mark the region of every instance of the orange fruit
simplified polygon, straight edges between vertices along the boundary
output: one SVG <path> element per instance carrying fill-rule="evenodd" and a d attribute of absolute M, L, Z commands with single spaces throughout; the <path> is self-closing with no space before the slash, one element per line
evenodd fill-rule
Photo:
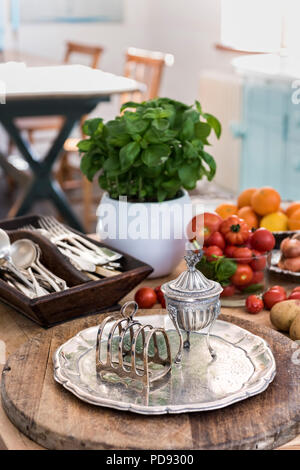
<path fill-rule="evenodd" d="M 264 187 L 259 189 L 254 192 L 251 198 L 251 206 L 254 211 L 258 214 L 263 216 L 268 214 L 277 212 L 280 208 L 281 198 L 278 192 L 274 189 L 270 187 Z"/>
<path fill-rule="evenodd" d="M 289 218 L 290 218 L 295 211 L 299 209 L 300 209 L 300 202 L 294 202 L 290 204 L 286 210 L 286 213 Z"/>
<path fill-rule="evenodd" d="M 238 210 L 237 206 L 236 206 L 232 204 L 227 204 L 225 203 L 218 206 L 215 211 L 222 219 L 225 219 L 233 215 L 237 215 Z"/>
<path fill-rule="evenodd" d="M 288 221 L 288 228 L 291 230 L 300 230 L 300 209 L 299 209 L 295 211 L 294 211 Z"/>
<path fill-rule="evenodd" d="M 253 211 L 252 207 L 248 206 L 244 206 L 238 211 L 237 215 L 247 223 L 250 228 L 258 228 L 259 226 L 259 221 L 258 217 L 254 211 Z"/>
<path fill-rule="evenodd" d="M 251 206 L 251 201 L 252 195 L 256 192 L 256 188 L 251 188 L 244 190 L 239 196 L 237 201 L 238 207 L 239 208 L 241 208 L 247 206 Z"/>

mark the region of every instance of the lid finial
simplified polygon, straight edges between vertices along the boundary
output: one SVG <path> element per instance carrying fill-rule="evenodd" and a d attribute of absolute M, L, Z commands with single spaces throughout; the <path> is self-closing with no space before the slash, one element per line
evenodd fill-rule
<path fill-rule="evenodd" d="M 201 259 L 203 255 L 203 251 L 201 250 L 196 251 L 190 250 L 188 250 L 186 255 L 184 257 L 185 260 L 189 271 L 195 271 L 196 267 L 196 265 Z"/>

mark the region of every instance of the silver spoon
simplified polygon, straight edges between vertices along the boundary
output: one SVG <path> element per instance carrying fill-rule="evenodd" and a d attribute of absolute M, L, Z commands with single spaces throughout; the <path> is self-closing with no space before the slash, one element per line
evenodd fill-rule
<path fill-rule="evenodd" d="M 13 262 L 18 268 L 27 270 L 32 277 L 32 268 L 34 268 L 38 273 L 42 275 L 53 288 L 56 292 L 60 292 L 61 290 L 53 280 L 39 266 L 36 262 L 38 255 L 38 253 L 34 243 L 27 239 L 23 239 L 17 241 L 12 244 L 11 249 L 11 254 Z M 40 287 L 45 293 L 45 290 Z"/>
<path fill-rule="evenodd" d="M 14 264 L 13 263 L 11 257 L 11 247 L 10 240 L 7 234 L 4 230 L 0 229 L 0 265 L 5 265 L 5 267 L 21 280 L 21 281 L 33 291 L 34 291 L 34 287 L 32 283 L 20 272 L 18 270 Z"/>
<path fill-rule="evenodd" d="M 37 251 L 37 254 L 36 263 L 38 266 L 43 272 L 45 274 L 53 280 L 61 290 L 67 290 L 68 288 L 65 280 L 62 279 L 54 274 L 50 271 L 41 263 L 40 258 L 42 254 L 41 250 L 39 246 L 40 245 L 34 245 Z"/>

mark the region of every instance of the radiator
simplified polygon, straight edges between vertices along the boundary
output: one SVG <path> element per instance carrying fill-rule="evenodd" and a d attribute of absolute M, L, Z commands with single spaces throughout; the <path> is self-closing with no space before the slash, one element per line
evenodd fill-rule
<path fill-rule="evenodd" d="M 239 192 L 240 183 L 241 139 L 237 139 L 233 137 L 231 126 L 235 123 L 241 122 L 242 104 L 242 79 L 236 76 L 228 74 L 227 75 L 214 71 L 203 71 L 200 77 L 200 93 L 199 100 L 204 111 L 213 114 L 220 120 L 223 130 L 222 135 L 219 141 L 212 135 L 210 141 L 212 144 L 212 148 L 208 150 L 214 157 L 217 163 L 217 170 L 215 182 L 222 187 L 234 192 Z"/>

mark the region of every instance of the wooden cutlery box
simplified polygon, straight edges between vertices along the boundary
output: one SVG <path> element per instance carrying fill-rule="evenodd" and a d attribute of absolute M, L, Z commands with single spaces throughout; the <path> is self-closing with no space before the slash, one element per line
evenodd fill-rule
<path fill-rule="evenodd" d="M 58 323 L 71 320 L 82 316 L 99 313 L 118 308 L 118 302 L 149 275 L 153 271 L 150 266 L 122 252 L 123 257 L 120 261 L 122 266 L 122 273 L 112 277 L 93 281 L 88 278 L 85 274 L 77 270 L 61 253 L 54 244 L 38 233 L 22 230 L 22 227 L 30 224 L 38 228 L 39 215 L 33 215 L 0 221 L 0 228 L 4 229 L 9 235 L 11 242 L 24 238 L 30 239 L 40 246 L 42 253 L 41 260 L 45 266 L 55 274 L 66 281 L 69 289 L 65 291 L 53 293 L 36 299 L 30 299 L 0 279 L 0 299 L 44 328 L 48 328 Z M 105 245 L 84 235 L 79 234 L 100 247 Z"/>

